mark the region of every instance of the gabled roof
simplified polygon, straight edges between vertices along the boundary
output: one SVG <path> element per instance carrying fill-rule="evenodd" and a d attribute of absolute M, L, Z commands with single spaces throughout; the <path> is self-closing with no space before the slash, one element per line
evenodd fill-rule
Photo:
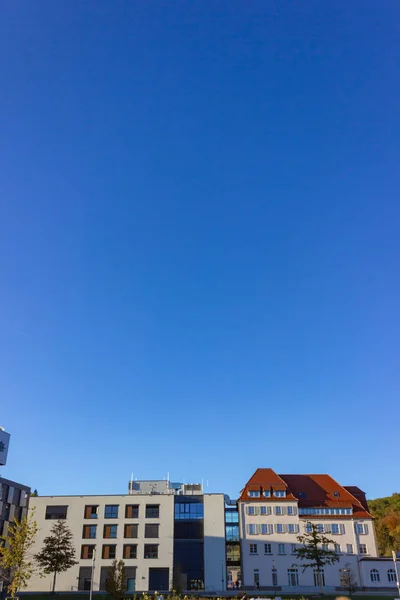
<path fill-rule="evenodd" d="M 330 476 L 326 474 L 279 475 L 269 468 L 259 468 L 254 473 L 242 491 L 239 501 L 260 501 L 260 498 L 249 498 L 248 490 L 258 490 L 263 491 L 272 489 L 274 490 L 286 490 L 286 498 L 273 498 L 273 501 L 298 500 L 298 506 L 302 508 L 320 507 L 339 508 L 352 508 L 354 516 L 358 518 L 372 518 L 368 511 L 368 507 L 365 498 L 365 494 L 356 486 L 343 487 Z"/>

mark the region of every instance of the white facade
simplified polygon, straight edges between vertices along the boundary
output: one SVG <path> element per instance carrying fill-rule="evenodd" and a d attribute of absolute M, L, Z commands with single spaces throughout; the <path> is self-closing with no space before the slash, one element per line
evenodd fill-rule
<path fill-rule="evenodd" d="M 42 547 L 44 538 L 49 535 L 56 518 L 63 518 L 72 533 L 78 564 L 66 572 L 57 576 L 56 591 L 67 592 L 88 589 L 90 585 L 93 545 L 96 549 L 93 591 L 103 590 L 108 568 L 115 558 L 124 560 L 127 571 L 128 590 L 141 592 L 153 589 L 164 591 L 173 589 L 175 501 L 177 496 L 169 492 L 148 494 L 142 490 L 137 494 L 101 496 L 75 496 L 35 497 L 31 499 L 30 509 L 34 510 L 39 529 L 33 553 L 37 553 Z M 224 496 L 220 494 L 197 495 L 204 508 L 204 537 L 201 541 L 204 555 L 204 585 L 206 590 L 221 590 L 221 573 L 225 573 L 225 549 Z M 51 591 L 52 575 L 41 578 L 36 574 L 30 581 L 27 591 Z M 136 558 L 127 558 L 127 546 L 136 546 Z M 157 557 L 148 558 L 146 552 L 149 544 L 157 550 Z M 151 529 L 148 525 L 156 525 L 158 537 L 146 537 Z M 159 506 L 158 516 L 149 514 L 148 506 Z M 106 559 L 105 546 L 113 546 L 111 557 Z M 130 511 L 127 506 L 135 506 L 134 514 Z M 181 496 L 180 501 L 184 500 L 185 496 Z M 93 515 L 89 507 L 93 507 Z"/>
<path fill-rule="evenodd" d="M 318 519 L 299 515 L 298 503 L 294 501 L 284 501 L 280 500 L 275 503 L 270 500 L 266 502 L 240 502 L 240 514 L 242 573 L 244 587 L 254 587 L 258 581 L 261 588 L 265 587 L 274 588 L 274 583 L 288 593 L 295 588 L 313 588 L 317 586 L 312 570 L 308 570 L 303 573 L 301 566 L 296 567 L 293 563 L 299 563 L 293 552 L 294 545 L 298 544 L 297 535 L 305 533 L 307 521 L 320 525 L 324 534 L 334 542 L 329 549 L 338 551 L 340 559 L 334 566 L 326 566 L 324 572 L 325 586 L 329 588 L 340 587 L 340 570 L 350 568 L 358 586 L 366 586 L 363 568 L 359 565 L 362 557 L 377 557 L 377 551 L 373 519 L 354 519 L 350 516 L 334 515 Z M 276 572 L 276 581 L 272 579 Z"/>

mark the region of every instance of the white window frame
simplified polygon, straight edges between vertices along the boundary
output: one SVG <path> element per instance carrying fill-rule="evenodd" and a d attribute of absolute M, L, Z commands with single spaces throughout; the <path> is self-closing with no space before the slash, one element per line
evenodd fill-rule
<path fill-rule="evenodd" d="M 272 553 L 272 544 L 270 543 L 265 543 L 264 546 L 264 554 L 269 555 L 273 554 Z M 268 548 L 268 552 L 267 550 Z"/>
<path fill-rule="evenodd" d="M 350 555 L 353 555 L 354 553 L 354 549 L 353 544 L 349 543 L 347 544 L 346 545 L 346 553 Z"/>
<path fill-rule="evenodd" d="M 366 544 L 363 543 L 359 545 L 359 554 L 366 555 L 368 555 L 368 549 Z"/>
<path fill-rule="evenodd" d="M 260 491 L 253 490 L 249 490 L 248 492 L 248 496 L 252 498 L 259 498 L 260 496 Z"/>
<path fill-rule="evenodd" d="M 379 583 L 380 581 L 380 574 L 378 569 L 375 568 L 370 570 L 370 581 L 374 583 Z"/>
<path fill-rule="evenodd" d="M 258 550 L 257 543 L 252 543 L 250 544 L 249 553 L 252 555 L 256 555 L 258 554 Z"/>
<path fill-rule="evenodd" d="M 396 571 L 392 568 L 393 569 L 388 569 L 387 573 L 388 581 L 388 582 L 392 583 L 397 583 Z"/>
<path fill-rule="evenodd" d="M 278 554 L 281 555 L 285 555 L 286 553 L 286 548 L 284 543 L 279 543 L 278 546 Z M 282 550 L 284 551 L 281 551 Z"/>

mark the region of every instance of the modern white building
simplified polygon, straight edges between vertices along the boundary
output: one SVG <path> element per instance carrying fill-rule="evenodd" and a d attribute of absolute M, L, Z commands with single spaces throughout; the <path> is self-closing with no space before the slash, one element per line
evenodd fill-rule
<path fill-rule="evenodd" d="M 312 522 L 331 540 L 330 549 L 337 552 L 339 560 L 335 565 L 325 567 L 322 575 L 324 587 L 339 591 L 345 577 L 350 572 L 359 588 L 372 588 L 381 587 L 396 588 L 396 578 L 393 574 L 393 563 L 378 558 L 373 518 L 370 514 L 364 493 L 357 487 L 343 487 L 328 475 L 278 475 L 271 469 L 263 468 L 256 471 L 245 486 L 238 501 L 241 545 L 242 584 L 246 588 L 274 589 L 288 593 L 296 591 L 305 593 L 318 587 L 318 574 L 309 569 L 303 572 L 300 562 L 293 553 L 298 544 L 297 536 L 308 531 Z"/>
<path fill-rule="evenodd" d="M 30 508 L 35 510 L 35 518 L 40 529 L 33 552 L 41 550 L 44 538 L 48 536 L 55 519 L 64 519 L 72 532 L 78 564 L 57 577 L 56 591 L 90 590 L 92 576 L 93 556 L 95 552 L 93 591 L 104 590 L 109 568 L 115 558 L 125 561 L 128 591 L 167 591 L 177 587 L 186 590 L 193 589 L 220 590 L 226 567 L 225 552 L 224 494 L 203 494 L 201 484 L 176 484 L 166 481 L 131 481 L 127 495 L 35 497 L 31 499 Z M 35 575 L 30 581 L 28 591 L 49 591 L 51 587 L 51 575 L 44 578 Z"/>

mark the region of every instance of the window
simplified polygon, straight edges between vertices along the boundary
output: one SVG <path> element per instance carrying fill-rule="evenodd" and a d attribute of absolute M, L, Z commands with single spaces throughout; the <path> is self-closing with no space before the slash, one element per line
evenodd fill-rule
<path fill-rule="evenodd" d="M 339 497 L 340 495 L 341 494 L 337 491 L 333 492 L 333 494 L 334 497 Z"/>
<path fill-rule="evenodd" d="M 277 497 L 286 497 L 286 491 L 279 490 L 275 490 L 274 492 L 274 496 Z"/>
<path fill-rule="evenodd" d="M 198 520 L 204 518 L 204 506 L 202 502 L 194 502 L 190 503 L 175 503 L 174 516 L 175 520 Z"/>
<path fill-rule="evenodd" d="M 227 525 L 226 528 L 226 541 L 239 541 L 239 526 L 237 525 Z"/>
<path fill-rule="evenodd" d="M 378 570 L 376 569 L 371 569 L 370 574 L 371 583 L 372 582 L 380 582 L 380 575 Z"/>
<path fill-rule="evenodd" d="M 225 522 L 228 523 L 237 523 L 239 522 L 239 518 L 238 511 L 234 510 L 235 511 L 227 510 L 225 514 Z"/>
<path fill-rule="evenodd" d="M 261 527 L 261 532 L 263 535 L 267 535 L 271 533 L 271 526 L 273 525 L 267 524 L 262 524 Z"/>
<path fill-rule="evenodd" d="M 340 544 L 335 543 L 334 545 L 334 549 L 337 554 L 340 554 L 341 552 L 341 548 Z"/>
<path fill-rule="evenodd" d="M 291 533 L 296 533 L 296 525 L 294 524 L 289 524 L 288 527 L 288 532 Z"/>
<path fill-rule="evenodd" d="M 125 518 L 129 519 L 134 518 L 139 518 L 139 505 L 126 505 L 125 508 Z"/>
<path fill-rule="evenodd" d="M 258 544 L 250 544 L 250 554 L 258 554 L 257 545 Z"/>
<path fill-rule="evenodd" d="M 347 554 L 353 554 L 353 545 L 351 544 L 346 544 L 346 550 Z"/>
<path fill-rule="evenodd" d="M 262 515 L 266 515 L 267 513 L 267 507 L 265 506 L 261 506 L 260 509 L 260 514 Z"/>
<path fill-rule="evenodd" d="M 270 543 L 266 543 L 265 545 L 264 543 L 264 554 L 272 554 L 272 545 Z"/>
<path fill-rule="evenodd" d="M 159 536 L 159 524 L 145 524 L 145 538 L 158 538 Z"/>
<path fill-rule="evenodd" d="M 126 524 L 124 527 L 124 538 L 137 538 L 138 536 L 138 525 L 136 524 Z"/>
<path fill-rule="evenodd" d="M 305 528 L 305 532 L 307 533 L 311 533 L 312 531 L 312 524 L 310 523 L 306 523 Z"/>
<path fill-rule="evenodd" d="M 364 555 L 368 554 L 367 548 L 366 544 L 360 544 L 359 547 L 359 553 Z"/>
<path fill-rule="evenodd" d="M 123 547 L 123 555 L 124 559 L 136 559 L 137 557 L 137 545 L 135 544 L 125 544 Z"/>
<path fill-rule="evenodd" d="M 325 576 L 323 568 L 318 571 L 318 569 L 314 569 L 314 586 L 318 587 L 323 586 L 324 588 L 325 584 Z"/>
<path fill-rule="evenodd" d="M 324 544 L 321 545 L 322 550 L 325 551 L 329 551 L 329 545 L 324 543 Z"/>
<path fill-rule="evenodd" d="M 334 534 L 339 534 L 339 525 L 337 524 L 332 524 L 331 527 L 331 533 Z"/>
<path fill-rule="evenodd" d="M 119 506 L 117 505 L 107 505 L 105 506 L 105 510 L 104 517 L 107 518 L 118 518 L 118 512 Z"/>
<path fill-rule="evenodd" d="M 255 524 L 249 524 L 248 527 L 248 531 L 249 535 L 255 535 L 257 533 L 256 526 Z"/>
<path fill-rule="evenodd" d="M 117 538 L 117 530 L 118 526 L 116 525 L 104 525 L 103 537 L 106 538 Z"/>
<path fill-rule="evenodd" d="M 253 578 L 254 576 L 254 585 L 257 587 L 259 587 L 260 580 L 259 573 L 259 569 L 254 569 L 253 574 L 254 572 Z"/>
<path fill-rule="evenodd" d="M 67 514 L 68 506 L 47 506 L 46 508 L 45 519 L 67 519 Z"/>
<path fill-rule="evenodd" d="M 288 571 L 288 582 L 289 586 L 294 587 L 298 587 L 299 583 L 298 573 L 298 569 L 296 568 L 289 568 Z"/>
<path fill-rule="evenodd" d="M 281 543 L 279 544 L 278 545 L 278 554 L 283 555 L 285 554 L 285 544 Z"/>
<path fill-rule="evenodd" d="M 86 505 L 84 511 L 84 518 L 87 519 L 97 519 L 98 517 L 98 505 Z"/>
<path fill-rule="evenodd" d="M 159 518 L 159 504 L 148 504 L 146 505 L 145 516 L 147 518 Z"/>
<path fill-rule="evenodd" d="M 283 524 L 276 524 L 276 532 L 279 533 L 283 533 Z"/>
<path fill-rule="evenodd" d="M 227 561 L 230 562 L 239 562 L 240 560 L 240 548 L 237 544 L 233 545 L 229 544 L 226 548 L 226 553 Z"/>
<path fill-rule="evenodd" d="M 254 515 L 256 511 L 255 512 L 255 508 L 254 506 L 250 506 L 248 507 L 247 508 L 247 514 L 252 515 Z"/>
<path fill-rule="evenodd" d="M 268 498 L 271 497 L 271 491 L 269 490 L 264 490 L 263 492 L 263 496 Z"/>
<path fill-rule="evenodd" d="M 82 545 L 81 548 L 81 559 L 93 559 L 93 555 L 95 547 L 95 545 Z"/>
<path fill-rule="evenodd" d="M 360 523 L 356 523 L 355 528 L 356 526 L 356 533 L 358 533 L 360 535 L 367 535 L 369 531 L 368 525 L 366 524 Z"/>
<path fill-rule="evenodd" d="M 323 533 L 324 529 L 324 528 L 323 524 L 317 524 L 316 526 L 318 534 L 319 533 Z"/>
<path fill-rule="evenodd" d="M 251 497 L 256 498 L 260 497 L 260 491 L 250 490 L 249 489 L 248 496 Z"/>
<path fill-rule="evenodd" d="M 280 506 L 276 506 L 275 509 L 275 514 L 277 515 L 281 515 L 282 513 L 281 508 Z"/>
<path fill-rule="evenodd" d="M 116 545 L 103 545 L 102 550 L 102 558 L 105 559 L 115 559 L 116 557 Z"/>
<path fill-rule="evenodd" d="M 85 540 L 90 538 L 92 539 L 96 538 L 97 526 L 98 525 L 84 525 L 83 527 L 83 531 L 82 536 Z"/>
<path fill-rule="evenodd" d="M 294 513 L 294 507 L 292 506 L 288 506 L 287 509 L 287 514 L 289 515 L 293 515 Z"/>
<path fill-rule="evenodd" d="M 389 569 L 387 573 L 389 583 L 390 582 L 397 582 L 396 573 L 394 569 Z"/>
<path fill-rule="evenodd" d="M 156 544 L 145 544 L 144 547 L 144 558 L 147 559 L 157 559 L 158 557 L 158 545 Z"/>
<path fill-rule="evenodd" d="M 297 545 L 296 543 L 292 543 L 291 546 L 291 550 L 292 554 L 296 552 L 295 551 L 297 550 Z"/>

